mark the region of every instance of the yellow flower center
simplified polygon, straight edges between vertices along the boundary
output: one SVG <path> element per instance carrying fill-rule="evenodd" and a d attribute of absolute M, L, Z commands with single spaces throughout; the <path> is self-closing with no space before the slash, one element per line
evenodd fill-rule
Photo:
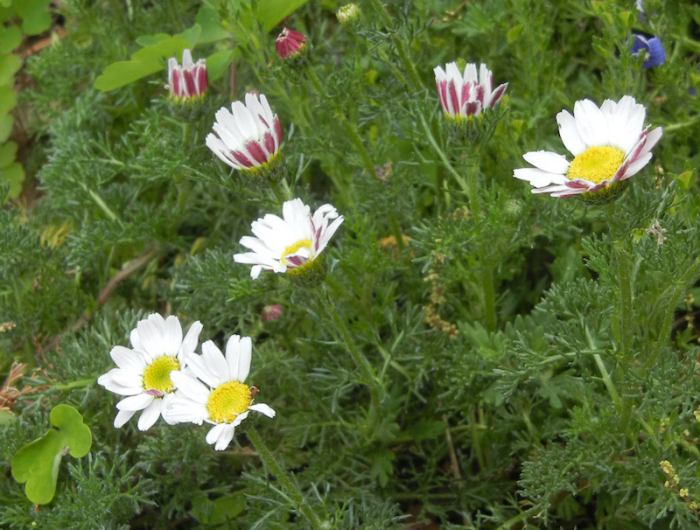
<path fill-rule="evenodd" d="M 286 247 L 284 251 L 281 259 L 281 263 L 287 265 L 291 264 L 285 260 L 285 257 L 296 252 L 302 248 L 308 248 L 311 252 L 312 245 L 312 241 L 309 239 L 303 239 L 290 246 Z"/>
<path fill-rule="evenodd" d="M 170 392 L 174 389 L 170 376 L 171 371 L 180 369 L 180 365 L 176 358 L 168 356 L 163 356 L 158 358 L 150 365 L 145 370 L 143 376 L 143 385 L 146 390 L 156 390 L 160 392 Z"/>
<path fill-rule="evenodd" d="M 608 146 L 595 146 L 587 149 L 575 157 L 568 169 L 567 176 L 570 180 L 583 179 L 597 184 L 603 181 L 612 179 L 623 162 L 625 154 L 620 150 L 616 148 Z"/>
<path fill-rule="evenodd" d="M 230 381 L 219 386 L 211 392 L 206 405 L 211 421 L 218 423 L 229 423 L 233 422 L 234 418 L 247 410 L 251 402 L 251 388 L 244 384 L 236 381 Z"/>

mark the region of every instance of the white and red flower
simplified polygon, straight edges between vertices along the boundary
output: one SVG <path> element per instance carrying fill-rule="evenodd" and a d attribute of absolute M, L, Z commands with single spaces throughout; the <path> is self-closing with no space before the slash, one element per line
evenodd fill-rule
<path fill-rule="evenodd" d="M 293 59 L 303 52 L 307 46 L 307 41 L 305 36 L 299 32 L 288 28 L 284 28 L 276 40 L 276 50 L 278 55 L 282 60 Z"/>
<path fill-rule="evenodd" d="M 218 158 L 236 170 L 249 171 L 264 167 L 271 163 L 279 152 L 283 137 L 280 122 L 276 114 L 273 114 L 265 96 L 251 93 L 247 93 L 245 97 L 245 104 L 239 101 L 233 102 L 231 112 L 226 108 L 219 109 L 216 113 L 216 120 L 213 126 L 214 133 L 207 134 L 206 144 Z"/>
<path fill-rule="evenodd" d="M 176 58 L 170 58 L 168 62 L 168 83 L 167 88 L 169 89 L 170 97 L 180 101 L 188 101 L 204 95 L 208 87 L 208 77 L 206 63 L 205 59 L 200 59 L 194 64 L 191 53 L 189 49 L 184 49 L 182 56 L 182 66 L 179 65 Z"/>
<path fill-rule="evenodd" d="M 493 86 L 493 74 L 484 63 L 480 65 L 479 73 L 477 77 L 477 64 L 467 63 L 463 75 L 460 71 L 456 63 L 447 63 L 445 70 L 439 66 L 434 69 L 440 102 L 446 117 L 457 120 L 474 116 L 475 117 L 497 105 L 506 91 L 508 83 L 500 84 L 494 91 Z"/>
<path fill-rule="evenodd" d="M 557 115 L 560 135 L 565 147 L 575 156 L 570 163 L 565 156 L 553 152 L 537 151 L 527 153 L 522 157 L 535 167 L 516 169 L 513 175 L 519 179 L 528 181 L 533 187 L 532 193 L 547 193 L 555 197 L 565 198 L 580 194 L 595 193 L 628 179 L 640 171 L 652 158 L 651 150 L 662 136 L 662 128 L 650 129 L 650 125 L 645 128 L 644 123 L 646 115 L 644 106 L 637 103 L 633 97 L 625 96 L 618 102 L 606 99 L 599 109 L 591 100 L 576 101 L 573 116 L 565 109 Z"/>
<path fill-rule="evenodd" d="M 318 208 L 312 217 L 309 205 L 305 205 L 301 200 L 297 198 L 283 203 L 283 219 L 271 213 L 251 224 L 252 231 L 256 237 L 244 236 L 239 243 L 253 251 L 234 255 L 234 259 L 237 263 L 252 264 L 251 277 L 256 280 L 262 270 L 269 270 L 278 273 L 287 273 L 298 274 L 314 262 L 326 247 L 329 241 L 344 219 L 331 204 L 326 204 Z"/>

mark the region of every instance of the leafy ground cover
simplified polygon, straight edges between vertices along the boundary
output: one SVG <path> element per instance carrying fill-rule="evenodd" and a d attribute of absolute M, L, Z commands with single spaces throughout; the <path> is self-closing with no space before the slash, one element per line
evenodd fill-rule
<path fill-rule="evenodd" d="M 21 2 L 0 0 L 0 111 L 6 143 L 0 148 L 0 272 L 0 526 L 8 528 L 287 528 L 370 529 L 697 528 L 700 518 L 698 327 L 700 251 L 698 182 L 700 6 L 684 1 L 445 0 L 361 1 L 352 9 L 330 0 L 302 2 L 210 0 Z M 491 106 L 475 85 L 459 91 L 467 63 L 486 64 L 493 77 Z M 170 58 L 187 67 L 184 50 L 207 65 L 206 89 L 167 65 Z M 270 231 L 250 224 L 284 211 L 295 218 L 294 230 L 269 218 Z"/>

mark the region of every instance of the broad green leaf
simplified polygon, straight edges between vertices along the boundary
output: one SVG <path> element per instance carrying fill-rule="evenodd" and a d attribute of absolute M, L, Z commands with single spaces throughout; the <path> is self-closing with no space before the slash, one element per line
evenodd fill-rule
<path fill-rule="evenodd" d="M 5 54 L 14 50 L 22 42 L 22 33 L 19 27 L 13 25 L 11 26 L 4 26 L 0 24 L 0 54 Z"/>
<path fill-rule="evenodd" d="M 94 88 L 105 92 L 113 90 L 131 83 L 146 76 L 164 69 L 168 58 L 176 56 L 180 59 L 183 50 L 190 47 L 189 41 L 176 37 L 170 37 L 154 44 L 143 48 L 132 55 L 130 61 L 122 61 L 109 65 L 99 77 L 94 81 Z"/>
<path fill-rule="evenodd" d="M 209 81 L 213 81 L 220 78 L 224 73 L 233 60 L 234 54 L 234 50 L 222 50 L 224 51 L 217 52 L 206 58 L 207 72 Z"/>
<path fill-rule="evenodd" d="M 198 44 L 205 44 L 229 38 L 232 36 L 230 34 L 226 29 L 221 26 L 220 19 L 215 11 L 209 9 L 206 5 L 202 5 L 196 17 L 196 22 L 202 29 Z"/>
<path fill-rule="evenodd" d="M 233 520 L 245 510 L 246 506 L 246 499 L 242 490 L 234 493 L 222 496 L 213 501 L 206 498 L 199 497 L 193 500 L 192 514 L 196 517 L 198 521 L 204 524 L 223 524 Z"/>
<path fill-rule="evenodd" d="M 258 4 L 257 17 L 259 21 L 263 26 L 264 31 L 268 32 L 271 30 L 284 19 L 306 3 L 309 0 L 260 0 Z"/>
<path fill-rule="evenodd" d="M 189 42 L 190 46 L 188 47 L 192 49 L 197 45 L 202 32 L 202 28 L 199 24 L 195 24 L 195 25 L 187 29 L 181 33 L 174 36 L 174 37 L 181 38 Z"/>
<path fill-rule="evenodd" d="M 0 115 L 7 114 L 16 106 L 18 94 L 13 88 L 12 86 L 0 86 Z"/>
<path fill-rule="evenodd" d="M 14 141 L 10 141 L 0 147 L 0 169 L 4 168 L 10 165 L 15 159 L 18 148 L 18 144 Z"/>
<path fill-rule="evenodd" d="M 433 439 L 444 435 L 447 425 L 445 422 L 438 420 L 421 420 L 411 426 L 408 431 L 415 441 L 416 440 Z"/>
<path fill-rule="evenodd" d="M 142 46 L 149 46 L 154 45 L 164 40 L 171 38 L 169 34 L 163 33 L 159 33 L 154 35 L 147 35 L 141 36 L 136 39 L 136 43 Z"/>
<path fill-rule="evenodd" d="M 4 184 L 9 183 L 10 187 L 8 195 L 8 199 L 13 199 L 18 197 L 22 191 L 25 175 L 25 171 L 23 167 L 19 162 L 12 163 L 6 168 L 0 170 L 0 181 Z"/>
<path fill-rule="evenodd" d="M 11 55 L 0 55 L 0 86 L 13 85 L 14 77 L 15 73 L 22 67 L 22 61 L 19 56 L 10 54 Z"/>
<path fill-rule="evenodd" d="M 20 483 L 26 482 L 25 492 L 30 501 L 36 504 L 46 504 L 52 500 L 55 492 L 60 464 L 64 451 L 68 449 L 72 457 L 81 458 L 87 454 L 92 444 L 92 436 L 89 427 L 83 423 L 83 419 L 79 412 L 69 405 L 59 404 L 51 411 L 50 420 L 55 427 L 50 429 L 44 437 L 30 443 L 19 449 L 12 459 L 12 476 Z"/>
<path fill-rule="evenodd" d="M 0 0 L 0 6 L 5 8 L 9 8 L 12 3 L 12 0 Z"/>
<path fill-rule="evenodd" d="M 0 143 L 7 141 L 12 131 L 14 120 L 11 114 L 0 114 Z"/>
<path fill-rule="evenodd" d="M 14 3 L 18 15 L 23 19 L 21 27 L 23 31 L 26 35 L 37 35 L 47 30 L 51 24 L 51 16 L 47 9 L 52 0 L 21 0 Z"/>

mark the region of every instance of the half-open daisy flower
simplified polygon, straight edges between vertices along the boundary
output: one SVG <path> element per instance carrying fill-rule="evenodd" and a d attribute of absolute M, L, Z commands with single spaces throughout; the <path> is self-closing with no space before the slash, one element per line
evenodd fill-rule
<path fill-rule="evenodd" d="M 225 356 L 211 340 L 202 344 L 202 355 L 193 354 L 188 357 L 187 366 L 195 374 L 196 378 L 184 372 L 173 373 L 172 378 L 178 390 L 174 398 L 167 403 L 166 416 L 170 422 L 190 422 L 200 425 L 205 422 L 215 425 L 206 436 L 207 443 L 214 444 L 217 451 L 226 449 L 233 437 L 235 429 L 248 415 L 250 410 L 259 412 L 271 418 L 275 416 L 275 410 L 263 403 L 254 404 L 253 396 L 258 390 L 243 383 L 251 370 L 252 342 L 250 338 L 233 335 L 228 340 Z"/>
<path fill-rule="evenodd" d="M 170 316 L 165 320 L 160 314 L 151 314 L 147 319 L 140 321 L 130 335 L 130 339 L 133 349 L 117 345 L 109 353 L 118 367 L 99 377 L 97 382 L 111 392 L 128 397 L 117 403 L 118 413 L 114 421 L 114 426 L 120 429 L 137 411 L 144 410 L 138 421 L 138 428 L 143 431 L 149 429 L 160 417 L 164 404 L 173 397 L 174 385 L 170 376 L 183 368 L 184 361 L 196 348 L 202 327 L 199 321 L 193 323 L 184 339 L 181 326 L 176 316 Z"/>
<path fill-rule="evenodd" d="M 500 101 L 507 87 L 507 82 L 493 89 L 493 74 L 484 63 L 480 65 L 478 78 L 477 74 L 477 64 L 467 63 L 463 75 L 460 71 L 456 63 L 447 63 L 445 70 L 438 66 L 434 70 L 440 103 L 447 118 L 458 120 L 473 116 L 479 116 L 482 112 L 492 108 Z"/>
<path fill-rule="evenodd" d="M 245 98 L 245 105 L 239 101 L 233 102 L 231 113 L 225 107 L 218 110 L 215 115 L 216 120 L 213 126 L 214 133 L 210 133 L 206 138 L 206 144 L 218 158 L 228 165 L 235 169 L 243 171 L 255 171 L 266 167 L 274 161 L 279 152 L 283 137 L 280 122 L 276 114 L 273 114 L 265 96 L 251 93 L 246 93 Z"/>
<path fill-rule="evenodd" d="M 326 204 L 318 208 L 312 217 L 309 205 L 304 205 L 301 199 L 297 198 L 283 203 L 283 219 L 271 213 L 251 224 L 252 232 L 256 237 L 245 236 L 241 238 L 240 244 L 254 251 L 235 255 L 233 260 L 239 263 L 252 264 L 251 277 L 255 280 L 263 269 L 279 273 L 287 273 L 297 275 L 307 272 L 326 247 L 330 239 L 344 220 L 332 205 Z"/>
<path fill-rule="evenodd" d="M 575 156 L 571 163 L 562 155 L 546 151 L 528 152 L 522 157 L 535 167 L 516 169 L 513 175 L 519 179 L 528 181 L 534 188 L 532 193 L 548 193 L 555 197 L 570 197 L 575 195 L 600 193 L 599 198 L 614 197 L 621 187 L 617 185 L 639 172 L 652 158 L 651 150 L 662 136 L 662 128 L 650 129 L 651 125 L 644 128 L 645 108 L 630 96 L 624 96 L 618 103 L 607 99 L 599 109 L 591 100 L 576 101 L 573 116 L 565 109 L 557 115 L 560 136 L 566 148 Z M 590 194 L 583 197 L 594 199 Z"/>
<path fill-rule="evenodd" d="M 203 97 L 208 87 L 208 77 L 206 63 L 205 59 L 200 59 L 194 64 L 190 49 L 184 49 L 182 56 L 182 66 L 179 65 L 176 58 L 170 58 L 168 62 L 168 87 L 170 97 L 181 102 L 190 101 L 196 98 Z"/>

